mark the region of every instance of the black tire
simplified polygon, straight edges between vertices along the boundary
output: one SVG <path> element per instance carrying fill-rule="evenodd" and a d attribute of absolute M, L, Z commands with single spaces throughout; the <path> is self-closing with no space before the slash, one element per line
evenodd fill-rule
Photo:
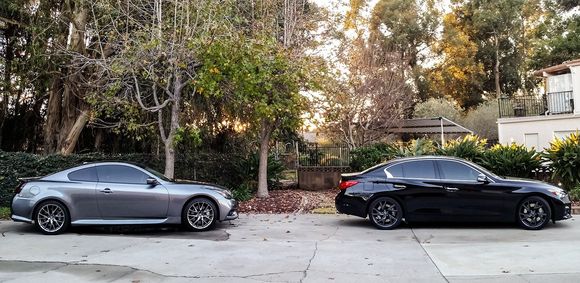
<path fill-rule="evenodd" d="M 369 206 L 368 210 L 368 214 L 370 222 L 377 228 L 383 230 L 388 230 L 393 229 L 399 226 L 402 220 L 403 216 L 403 211 L 402 207 L 399 202 L 392 198 L 388 197 L 379 197 L 372 202 Z"/>
<path fill-rule="evenodd" d="M 184 208 L 182 212 L 182 223 L 184 227 L 188 230 L 196 232 L 205 231 L 213 229 L 218 218 L 218 211 L 216 206 L 213 202 L 206 198 L 194 198 L 187 203 Z"/>
<path fill-rule="evenodd" d="M 518 205 L 516 213 L 516 220 L 519 225 L 523 228 L 529 230 L 539 230 L 545 227 L 551 220 L 551 209 L 549 204 L 544 198 L 537 196 L 531 196 L 526 198 Z"/>
<path fill-rule="evenodd" d="M 34 223 L 35 228 L 40 232 L 47 235 L 55 235 L 64 233 L 70 225 L 70 216 L 67 208 L 61 203 L 57 201 L 50 200 L 41 203 L 36 207 L 33 215 Z"/>

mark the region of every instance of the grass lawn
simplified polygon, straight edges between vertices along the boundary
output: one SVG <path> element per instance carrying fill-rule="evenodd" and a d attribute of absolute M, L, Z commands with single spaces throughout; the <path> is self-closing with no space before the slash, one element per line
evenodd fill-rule
<path fill-rule="evenodd" d="M 10 208 L 8 207 L 0 207 L 0 220 L 5 220 L 10 218 Z"/>

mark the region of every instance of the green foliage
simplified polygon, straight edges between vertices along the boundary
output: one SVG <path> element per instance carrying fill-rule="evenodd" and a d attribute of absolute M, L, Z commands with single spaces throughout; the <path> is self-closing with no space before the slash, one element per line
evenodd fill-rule
<path fill-rule="evenodd" d="M 245 183 L 232 190 L 233 198 L 239 201 L 245 201 L 250 200 L 253 196 L 254 187 L 250 184 Z"/>
<path fill-rule="evenodd" d="M 568 192 L 570 197 L 572 201 L 576 201 L 576 202 L 580 201 L 580 187 L 578 186 Z"/>
<path fill-rule="evenodd" d="M 365 169 L 380 163 L 385 162 L 397 156 L 400 150 L 395 146 L 385 143 L 378 143 L 369 146 L 363 147 L 358 148 L 351 151 L 351 159 L 350 166 L 353 170 L 357 171 L 361 171 Z"/>
<path fill-rule="evenodd" d="M 535 175 L 532 173 L 541 167 L 542 160 L 540 154 L 533 149 L 528 149 L 523 145 L 513 143 L 510 145 L 502 145 L 498 144 L 494 146 L 484 154 L 481 163 L 484 167 L 501 176 L 505 176 L 525 178 L 531 178 Z"/>
<path fill-rule="evenodd" d="M 497 120 L 499 117 L 499 111 L 498 100 L 494 100 L 481 103 L 477 107 L 472 109 L 468 111 L 463 120 L 463 125 L 469 129 L 474 131 L 477 135 L 488 140 L 498 140 L 498 135 Z"/>
<path fill-rule="evenodd" d="M 423 138 L 412 140 L 412 141 L 405 145 L 400 147 L 397 155 L 403 157 L 429 155 L 435 154 L 437 149 L 434 140 Z"/>
<path fill-rule="evenodd" d="M 413 115 L 414 118 L 425 118 L 444 117 L 453 121 L 457 122 L 461 122 L 462 109 L 453 101 L 448 99 L 440 98 L 431 98 L 415 105 Z"/>
<path fill-rule="evenodd" d="M 304 97 L 298 93 L 302 85 L 303 71 L 300 66 L 300 62 L 296 62 L 273 41 L 265 39 L 252 39 L 241 36 L 236 40 L 223 40 L 212 45 L 205 56 L 202 66 L 198 72 L 199 76 L 195 83 L 198 92 L 205 95 L 212 95 L 216 97 L 225 97 L 229 102 L 226 109 L 242 122 L 257 132 L 265 124 L 277 124 L 279 129 L 289 128 L 294 129 L 301 123 L 299 118 L 306 106 Z"/>
<path fill-rule="evenodd" d="M 485 139 L 481 139 L 476 135 L 467 135 L 462 138 L 451 140 L 446 143 L 445 147 L 438 150 L 439 155 L 453 156 L 476 162 L 479 162 L 483 156 L 485 148 L 487 142 Z"/>
<path fill-rule="evenodd" d="M 259 163 L 259 153 L 255 153 L 244 157 L 237 160 L 234 165 L 235 171 L 235 175 L 242 177 L 239 182 L 236 186 L 240 184 L 247 186 L 250 188 L 255 189 L 257 188 L 258 171 Z M 273 187 L 281 179 L 283 171 L 286 169 L 280 160 L 276 160 L 272 154 L 268 158 L 267 171 L 268 187 Z"/>
<path fill-rule="evenodd" d="M 550 143 L 550 147 L 545 150 L 544 158 L 551 162 L 550 166 L 553 170 L 553 174 L 552 178 L 556 181 L 560 181 L 565 189 L 569 190 L 579 185 L 580 183 L 580 137 L 579 133 L 573 133 L 563 139 L 555 139 Z"/>
<path fill-rule="evenodd" d="M 0 220 L 6 219 L 10 219 L 11 213 L 11 211 L 9 207 L 0 207 Z"/>

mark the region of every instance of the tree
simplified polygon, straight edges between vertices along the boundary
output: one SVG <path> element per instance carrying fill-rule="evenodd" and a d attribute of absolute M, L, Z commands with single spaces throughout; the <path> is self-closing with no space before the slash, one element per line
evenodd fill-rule
<path fill-rule="evenodd" d="M 546 18 L 538 29 L 537 39 L 534 43 L 530 62 L 529 66 L 536 70 L 555 65 L 560 64 L 568 60 L 578 59 L 580 56 L 580 15 L 574 13 L 567 18 L 561 15 L 569 12 L 568 11 L 580 5 L 577 0 L 557 0 L 552 10 L 546 13 L 545 18 Z"/>
<path fill-rule="evenodd" d="M 433 51 L 437 54 L 442 57 L 441 61 L 426 72 L 427 83 L 428 90 L 431 95 L 437 97 L 450 97 L 458 101 L 461 107 L 469 108 L 481 102 L 482 98 L 482 87 L 485 73 L 483 64 L 476 61 L 476 56 L 478 51 L 477 44 L 470 38 L 457 21 L 455 14 L 451 13 L 444 16 L 443 25 L 443 34 L 441 39 L 434 46 Z"/>
<path fill-rule="evenodd" d="M 434 5 L 434 1 L 430 0 L 408 1 L 410 0 L 380 0 L 372 9 L 372 14 L 369 27 L 371 35 L 371 40 L 384 44 L 386 48 L 398 52 L 403 60 L 406 60 L 410 67 L 414 68 L 419 61 L 418 57 L 420 52 L 428 48 L 429 44 L 435 40 L 436 30 L 439 24 L 439 14 Z"/>
<path fill-rule="evenodd" d="M 95 70 L 93 79 L 105 95 L 97 92 L 91 96 L 93 105 L 107 105 L 111 108 L 122 107 L 131 111 L 124 116 L 136 115 L 120 121 L 113 125 L 135 129 L 152 124 L 145 117 L 155 117 L 155 123 L 164 146 L 165 160 L 165 175 L 170 178 L 174 178 L 175 148 L 175 138 L 178 130 L 181 126 L 180 119 L 183 105 L 199 92 L 195 83 L 201 63 L 203 55 L 216 38 L 228 34 L 229 29 L 225 19 L 233 3 L 218 1 L 183 1 L 139 0 L 128 3 L 112 2 L 112 14 L 119 15 L 104 29 L 99 29 L 99 21 L 93 23 L 94 31 L 100 39 L 95 50 L 111 50 L 110 54 L 94 59 L 77 54 L 77 59 Z M 111 110 L 104 113 L 112 114 Z"/>

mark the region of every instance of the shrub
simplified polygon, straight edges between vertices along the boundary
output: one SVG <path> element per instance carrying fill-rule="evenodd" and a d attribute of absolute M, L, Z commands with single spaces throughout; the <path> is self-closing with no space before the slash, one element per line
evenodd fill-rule
<path fill-rule="evenodd" d="M 398 151 L 397 155 L 402 157 L 413 156 L 430 155 L 436 153 L 437 148 L 433 140 L 424 138 L 421 138 L 413 140 L 404 146 L 401 146 Z"/>
<path fill-rule="evenodd" d="M 480 162 L 481 158 L 482 158 L 485 151 L 485 147 L 487 142 L 485 139 L 481 139 L 476 135 L 467 135 L 462 138 L 457 139 L 448 141 L 445 145 L 445 147 L 438 150 L 438 154 L 449 156 L 453 156 L 461 158 L 475 162 Z"/>
<path fill-rule="evenodd" d="M 497 119 L 499 118 L 498 103 L 497 99 L 492 101 L 485 102 L 477 106 L 477 108 L 470 110 L 465 116 L 463 120 L 464 126 L 474 131 L 478 135 L 489 140 L 498 140 L 498 134 Z"/>
<path fill-rule="evenodd" d="M 351 155 L 350 167 L 356 171 L 361 171 L 365 169 L 373 166 L 380 163 L 390 160 L 398 155 L 398 148 L 390 144 L 382 143 L 379 143 L 364 147 L 361 147 L 351 151 L 350 155 Z"/>
<path fill-rule="evenodd" d="M 571 200 L 577 202 L 579 202 L 580 200 L 580 186 L 576 186 L 575 188 L 569 191 L 569 195 Z"/>
<path fill-rule="evenodd" d="M 414 118 L 423 118 L 444 117 L 453 121 L 458 122 L 461 120 L 462 109 L 458 106 L 457 107 L 457 102 L 442 98 L 431 98 L 415 105 L 413 115 Z"/>
<path fill-rule="evenodd" d="M 490 150 L 486 151 L 481 162 L 482 165 L 498 175 L 525 178 L 532 178 L 535 171 L 541 168 L 542 160 L 540 154 L 533 149 L 528 149 L 523 145 L 513 143 L 510 145 L 502 145 L 498 144 L 492 147 Z"/>
<path fill-rule="evenodd" d="M 257 185 L 253 185 L 248 183 L 244 183 L 239 186 L 240 187 L 234 188 L 232 191 L 233 198 L 239 201 L 246 201 L 251 199 L 253 195 L 254 187 Z"/>
<path fill-rule="evenodd" d="M 566 190 L 570 190 L 575 187 L 580 183 L 580 137 L 578 133 L 573 133 L 563 139 L 556 139 L 550 143 L 550 147 L 545 150 L 544 158 L 551 162 L 550 165 L 553 171 L 552 180 L 561 182 Z"/>

